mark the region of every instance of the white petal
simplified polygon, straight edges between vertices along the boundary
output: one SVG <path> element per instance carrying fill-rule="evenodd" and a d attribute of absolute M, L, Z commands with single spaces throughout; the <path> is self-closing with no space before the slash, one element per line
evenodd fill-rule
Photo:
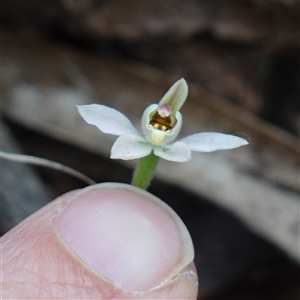
<path fill-rule="evenodd" d="M 103 105 L 95 104 L 90 105 L 78 105 L 77 107 L 79 112 L 82 117 L 87 123 L 95 126 L 101 131 L 105 133 L 116 135 L 132 135 L 141 136 L 131 123 L 128 118 L 118 111 L 109 107 Z"/>
<path fill-rule="evenodd" d="M 187 162 L 191 157 L 191 152 L 187 145 L 181 142 L 176 142 L 176 143 L 163 147 L 155 147 L 154 150 L 154 154 L 162 158 L 170 161 L 181 162 Z"/>
<path fill-rule="evenodd" d="M 140 158 L 150 154 L 153 148 L 149 143 L 144 143 L 137 140 L 135 136 L 131 135 L 124 135 L 119 137 L 113 145 L 110 158 L 115 159 L 119 159 L 128 160 Z"/>
<path fill-rule="evenodd" d="M 236 136 L 226 134 L 209 132 L 202 132 L 204 133 L 199 133 L 188 136 L 179 141 L 186 144 L 192 151 L 209 152 L 219 150 L 223 150 L 236 148 L 248 144 L 246 140 Z"/>
<path fill-rule="evenodd" d="M 185 80 L 183 78 L 174 83 L 164 96 L 163 96 L 158 105 L 160 106 L 166 104 L 170 106 L 172 111 L 175 112 L 179 110 L 184 103 L 187 97 L 188 93 L 188 86 Z"/>

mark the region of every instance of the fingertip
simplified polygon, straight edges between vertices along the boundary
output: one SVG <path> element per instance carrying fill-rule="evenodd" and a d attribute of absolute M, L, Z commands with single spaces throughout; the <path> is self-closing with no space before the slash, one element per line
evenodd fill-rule
<path fill-rule="evenodd" d="M 125 185 L 111 184 L 100 184 L 81 190 L 73 191 L 60 197 L 27 219 L 2 238 L 2 253 L 3 295 L 11 298 L 30 299 L 60 298 L 74 299 L 196 299 L 197 291 L 197 277 L 193 264 L 193 246 L 188 232 L 180 219 L 167 205 L 148 193 Z"/>
<path fill-rule="evenodd" d="M 149 193 L 125 184 L 114 184 L 110 183 L 93 186 L 76 195 L 69 207 L 59 217 L 57 226 L 59 234 L 68 247 L 82 260 L 97 273 L 111 281 L 117 286 L 127 291 L 141 292 L 149 290 L 162 285 L 178 274 L 193 260 L 194 254 L 191 238 L 184 224 L 171 208 L 160 200 Z"/>

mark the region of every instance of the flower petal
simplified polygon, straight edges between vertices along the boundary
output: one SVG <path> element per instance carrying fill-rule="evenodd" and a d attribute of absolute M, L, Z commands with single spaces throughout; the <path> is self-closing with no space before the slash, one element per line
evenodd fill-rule
<path fill-rule="evenodd" d="M 92 104 L 90 105 L 78 105 L 77 107 L 79 112 L 82 117 L 87 123 L 95 126 L 101 131 L 105 133 L 116 135 L 130 135 L 141 136 L 126 116 L 116 110 L 106 106 L 97 104 Z"/>
<path fill-rule="evenodd" d="M 218 150 L 223 150 L 236 148 L 248 144 L 246 140 L 236 136 L 226 134 L 210 132 L 202 132 L 204 133 L 199 133 L 188 136 L 179 141 L 184 143 L 188 146 L 190 150 L 195 151 L 206 152 L 210 152 Z"/>
<path fill-rule="evenodd" d="M 179 110 L 184 103 L 187 97 L 188 93 L 188 86 L 185 80 L 182 78 L 173 84 L 171 87 L 162 98 L 157 106 L 161 106 L 165 104 L 169 105 L 171 107 L 171 111 L 174 113 Z"/>
<path fill-rule="evenodd" d="M 187 145 L 181 142 L 176 142 L 176 143 L 163 147 L 155 147 L 154 150 L 154 154 L 162 158 L 170 161 L 181 162 L 187 162 L 191 157 L 191 152 Z"/>
<path fill-rule="evenodd" d="M 133 135 L 124 135 L 119 137 L 113 145 L 111 150 L 111 154 L 110 158 L 115 159 L 119 159 L 128 160 L 140 158 L 150 154 L 153 148 L 149 143 L 145 143 L 141 142 Z"/>

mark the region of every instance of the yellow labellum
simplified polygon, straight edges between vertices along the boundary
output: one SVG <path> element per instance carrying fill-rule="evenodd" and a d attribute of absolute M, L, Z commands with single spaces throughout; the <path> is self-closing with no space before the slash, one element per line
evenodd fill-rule
<path fill-rule="evenodd" d="M 160 130 L 156 130 L 154 128 L 151 134 L 151 138 L 154 143 L 158 143 L 162 141 L 163 140 L 165 136 L 165 132 Z"/>

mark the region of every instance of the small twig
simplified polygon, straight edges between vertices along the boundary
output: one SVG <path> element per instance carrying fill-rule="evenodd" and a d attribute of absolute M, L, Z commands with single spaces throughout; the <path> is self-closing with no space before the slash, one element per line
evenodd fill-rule
<path fill-rule="evenodd" d="M 85 175 L 71 168 L 60 163 L 41 158 L 28 155 L 10 153 L 4 152 L 0 150 L 0 157 L 8 160 L 23 163 L 25 163 L 52 168 L 66 173 L 75 177 L 91 185 L 97 183 Z"/>

